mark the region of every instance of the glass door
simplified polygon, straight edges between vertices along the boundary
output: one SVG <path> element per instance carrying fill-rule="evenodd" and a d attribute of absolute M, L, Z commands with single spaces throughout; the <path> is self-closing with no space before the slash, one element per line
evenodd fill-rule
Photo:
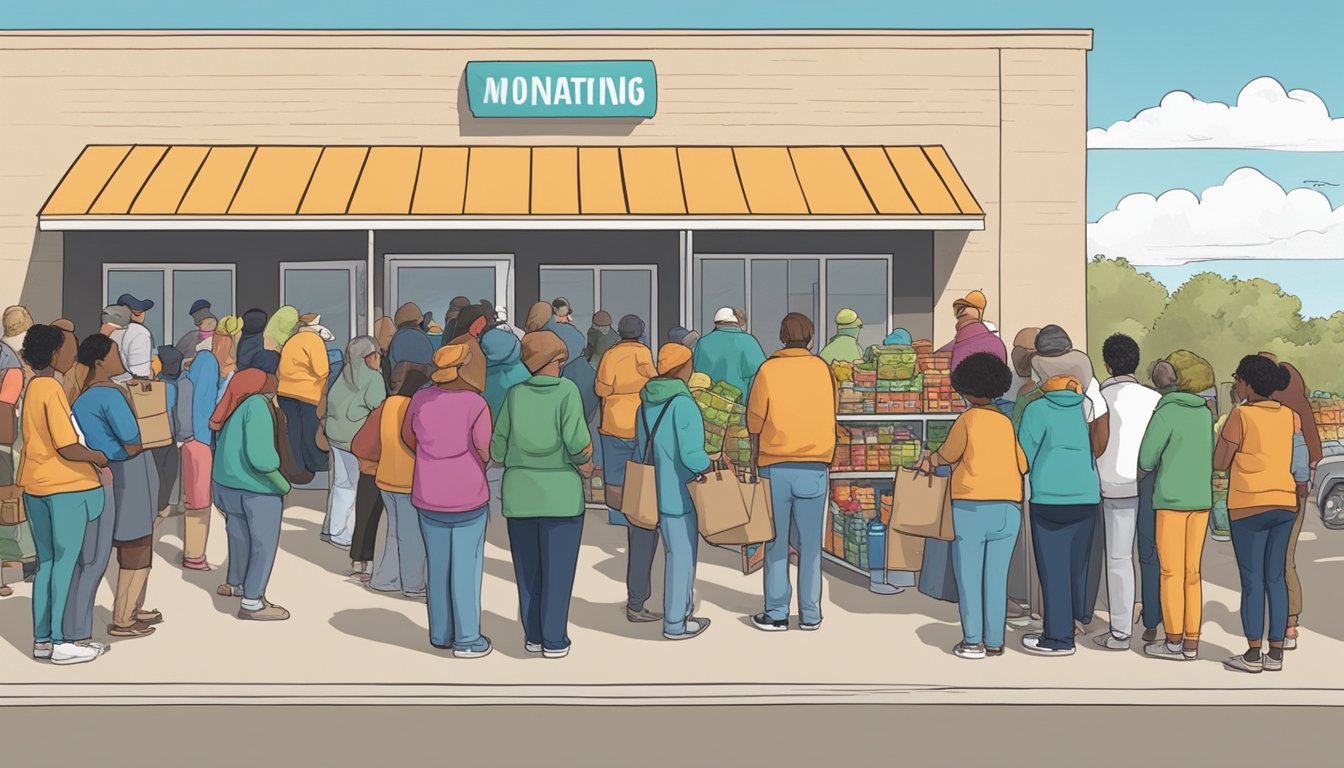
<path fill-rule="evenodd" d="M 218 319 L 234 313 L 235 267 L 231 264 L 161 264 L 157 265 L 107 264 L 104 268 L 104 294 L 106 303 L 110 305 L 125 293 L 154 302 L 154 307 L 146 313 L 144 324 L 151 332 L 156 344 L 173 345 L 186 333 L 195 328 L 195 322 L 188 312 L 195 301 L 203 299 L 210 303 L 212 312 Z"/>
<path fill-rule="evenodd" d="M 574 324 L 586 334 L 592 323 L 592 317 L 598 310 L 604 310 L 611 316 L 614 326 L 623 316 L 633 314 L 646 322 L 649 345 L 656 355 L 658 346 L 657 269 L 655 265 L 542 265 L 540 269 L 540 297 L 544 302 L 564 297 L 573 309 Z"/>
<path fill-rule="evenodd" d="M 336 339 L 328 345 L 342 350 L 352 337 L 368 333 L 366 263 L 362 261 L 334 261 L 330 262 L 282 262 L 280 266 L 280 287 L 282 304 L 293 306 L 302 314 L 316 313 L 321 315 L 321 324 L 330 330 Z"/>
<path fill-rule="evenodd" d="M 485 299 L 498 308 L 505 307 L 511 323 L 521 326 L 522 320 L 518 310 L 511 306 L 513 285 L 512 256 L 470 256 L 458 257 L 427 255 L 387 255 L 385 265 L 385 291 L 387 299 L 383 312 L 389 316 L 395 315 L 396 309 L 408 302 L 413 302 L 424 312 L 430 312 L 441 326 L 444 322 L 453 297 L 464 296 L 473 304 Z"/>

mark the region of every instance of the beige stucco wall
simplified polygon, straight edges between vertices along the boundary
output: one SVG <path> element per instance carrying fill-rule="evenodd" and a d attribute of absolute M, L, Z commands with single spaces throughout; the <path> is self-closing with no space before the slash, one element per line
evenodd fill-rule
<path fill-rule="evenodd" d="M 0 33 L 0 272 L 0 305 L 24 300 L 40 320 L 60 312 L 60 235 L 36 232 L 36 213 L 75 155 L 88 143 L 689 144 L 944 144 L 986 212 L 985 231 L 937 235 L 938 340 L 951 333 L 951 300 L 970 289 L 984 289 L 991 299 L 989 317 L 1005 327 L 1054 320 L 1082 333 L 1084 320 L 1085 52 L 1092 45 L 1089 32 L 862 32 L 744 33 L 117 33 Z M 544 127 L 470 118 L 460 86 L 464 65 L 472 59 L 648 58 L 655 62 L 659 80 L 659 114 L 649 121 L 555 120 Z"/>

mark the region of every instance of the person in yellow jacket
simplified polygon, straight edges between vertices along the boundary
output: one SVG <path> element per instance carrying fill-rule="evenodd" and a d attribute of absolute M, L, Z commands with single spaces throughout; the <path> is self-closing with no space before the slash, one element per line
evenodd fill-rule
<path fill-rule="evenodd" d="M 293 456 L 312 472 L 323 472 L 328 470 L 328 454 L 317 446 L 317 435 L 320 425 L 319 408 L 326 392 L 330 369 L 326 346 L 320 334 L 311 327 L 302 327 L 283 344 L 277 375 L 279 380 L 277 401 L 285 417 Z"/>
<path fill-rule="evenodd" d="M 628 621 L 639 623 L 661 620 L 662 615 L 647 611 L 644 606 L 652 592 L 651 577 L 653 561 L 659 542 L 658 531 L 629 526 L 621 511 L 626 462 L 633 456 L 636 443 L 636 415 L 640 406 L 640 393 L 647 382 L 658 374 L 650 350 L 641 340 L 647 330 L 644 321 L 635 315 L 625 315 L 618 321 L 617 330 L 620 340 L 600 357 L 595 382 L 595 393 L 602 400 L 599 428 L 605 496 L 609 509 L 609 523 L 628 527 L 627 603 L 626 612 Z"/>
<path fill-rule="evenodd" d="M 828 365 L 809 351 L 815 332 L 812 320 L 799 313 L 789 313 L 782 321 L 779 340 L 785 345 L 761 366 L 748 395 L 747 426 L 753 438 L 755 461 L 763 477 L 769 479 L 776 537 L 766 545 L 764 564 L 765 611 L 751 617 L 752 624 L 763 631 L 786 631 L 792 594 L 788 573 L 790 543 L 798 551 L 798 581 L 801 629 L 809 631 L 820 628 L 822 534 L 829 494 L 828 467 L 835 455 L 838 393 Z"/>

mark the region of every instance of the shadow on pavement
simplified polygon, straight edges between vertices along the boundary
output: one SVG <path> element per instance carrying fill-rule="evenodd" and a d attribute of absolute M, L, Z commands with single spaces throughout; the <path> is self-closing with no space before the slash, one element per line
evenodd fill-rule
<path fill-rule="evenodd" d="M 381 608 L 342 610 L 333 615 L 329 621 L 330 626 L 347 635 L 400 648 L 412 649 L 431 656 L 452 661 L 463 661 L 452 658 L 451 651 L 436 649 L 430 644 L 427 627 L 398 612 Z M 496 653 L 513 658 L 532 658 L 525 652 L 521 642 L 512 642 L 522 635 L 517 623 L 490 611 L 482 611 L 482 633 L 491 638 Z"/>

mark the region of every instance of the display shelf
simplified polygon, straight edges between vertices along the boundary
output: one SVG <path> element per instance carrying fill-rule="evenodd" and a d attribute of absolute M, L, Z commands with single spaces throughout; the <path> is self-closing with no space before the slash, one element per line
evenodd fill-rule
<path fill-rule="evenodd" d="M 946 421 L 955 421 L 960 414 L 952 413 L 941 413 L 937 414 L 837 414 L 837 421 L 841 423 L 849 422 L 866 423 L 888 423 Z"/>
<path fill-rule="evenodd" d="M 823 548 L 822 553 L 823 559 L 839 565 L 851 571 L 865 576 L 869 575 L 868 571 L 857 567 L 842 558 L 836 556 Z"/>

